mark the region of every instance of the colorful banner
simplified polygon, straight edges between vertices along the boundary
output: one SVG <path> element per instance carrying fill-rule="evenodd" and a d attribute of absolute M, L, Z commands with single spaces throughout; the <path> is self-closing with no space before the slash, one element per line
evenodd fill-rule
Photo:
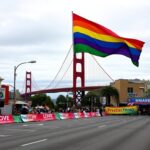
<path fill-rule="evenodd" d="M 59 113 L 60 117 L 60 119 L 74 119 L 74 113 Z"/>
<path fill-rule="evenodd" d="M 85 116 L 83 112 L 77 112 L 79 113 L 74 113 L 74 115 L 76 119 L 81 118 L 85 118 Z"/>
<path fill-rule="evenodd" d="M 10 123 L 14 123 L 14 120 L 12 115 L 2 115 L 4 116 L 0 116 L 0 122 L 1 124 Z"/>
<path fill-rule="evenodd" d="M 13 118 L 15 123 L 21 123 L 22 121 L 21 116 L 19 115 L 14 115 Z"/>
<path fill-rule="evenodd" d="M 150 105 L 150 98 L 130 98 L 129 101 L 128 105 Z"/>
<path fill-rule="evenodd" d="M 91 112 L 88 112 L 84 113 L 85 118 L 91 118 L 92 116 Z"/>
<path fill-rule="evenodd" d="M 26 115 L 21 115 L 21 118 L 23 122 L 27 122 L 38 121 L 37 114 L 28 114 Z"/>
<path fill-rule="evenodd" d="M 50 114 L 46 113 L 47 114 L 37 114 L 37 121 L 47 121 L 56 120 L 56 118 L 54 113 Z"/>
<path fill-rule="evenodd" d="M 91 117 L 96 117 L 97 116 L 96 112 L 91 112 Z"/>
<path fill-rule="evenodd" d="M 47 114 L 49 113 L 41 114 L 35 114 L 17 115 L 11 116 L 13 115 L 8 115 L 0 116 L 0 122 L 1 124 L 8 123 L 16 123 L 25 122 L 42 121 L 49 121 L 58 119 L 59 120 L 68 119 L 72 119 L 77 118 L 75 119 L 82 118 L 87 118 L 96 117 L 100 116 L 98 112 L 88 112 L 82 113 L 84 112 L 80 112 L 76 113 L 57 113 Z"/>
<path fill-rule="evenodd" d="M 58 120 L 62 119 L 60 117 L 60 115 L 57 111 L 56 113 L 54 113 L 57 120 Z"/>
<path fill-rule="evenodd" d="M 131 114 L 137 114 L 138 110 L 138 107 L 136 106 L 127 106 L 123 107 L 105 107 L 105 113 L 108 114 L 117 114 L 115 115 L 122 114 L 128 114 L 126 115 Z"/>
<path fill-rule="evenodd" d="M 96 117 L 100 117 L 101 116 L 99 112 L 96 112 Z"/>

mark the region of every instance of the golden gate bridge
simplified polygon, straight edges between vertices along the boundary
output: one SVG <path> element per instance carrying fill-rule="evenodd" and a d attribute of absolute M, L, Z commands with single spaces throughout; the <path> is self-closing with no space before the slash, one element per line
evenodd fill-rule
<path fill-rule="evenodd" d="M 81 102 L 85 94 L 85 91 L 90 91 L 102 88 L 109 85 L 108 84 L 109 83 L 114 81 L 113 79 L 105 70 L 100 64 L 97 60 L 96 57 L 90 54 L 81 53 L 79 54 L 73 53 L 72 46 L 71 46 L 63 62 L 58 71 L 54 77 L 50 82 L 46 88 L 40 89 L 34 88 L 34 90 L 33 91 L 33 87 L 37 87 L 38 84 L 36 83 L 32 74 L 32 72 L 26 71 L 25 82 L 25 90 L 22 95 L 26 99 L 33 94 L 48 93 L 67 92 L 72 92 L 73 94 L 73 99 L 76 103 Z M 106 80 L 107 80 L 107 84 L 102 84 L 102 80 Z M 64 85 L 65 81 L 70 84 L 71 82 L 71 85 Z M 97 73 L 97 67 L 99 71 L 100 71 L 100 75 Z M 60 83 L 63 83 L 63 85 L 59 87 Z M 94 76 L 90 77 L 88 77 L 92 74 Z M 72 80 L 68 80 L 71 76 Z M 92 85 L 95 81 L 96 85 Z M 97 75 L 98 77 L 95 76 Z M 103 79 L 102 78 L 103 75 Z"/>

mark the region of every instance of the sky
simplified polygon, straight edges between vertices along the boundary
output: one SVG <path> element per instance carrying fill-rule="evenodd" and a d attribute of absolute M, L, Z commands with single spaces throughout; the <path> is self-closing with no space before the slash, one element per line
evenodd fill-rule
<path fill-rule="evenodd" d="M 139 62 L 139 67 L 134 66 L 129 58 L 119 55 L 114 55 L 104 58 L 96 57 L 96 58 L 104 69 L 109 73 L 114 80 L 121 79 L 136 79 L 134 78 L 149 80 L 150 78 L 150 53 L 149 49 L 150 45 L 150 16 L 149 18 L 150 10 L 150 1 L 148 0 L 97 0 L 32 0 L 0 0 L 0 77 L 4 78 L 2 83 L 13 85 L 14 79 L 14 67 L 23 62 L 34 60 L 38 61 L 34 64 L 25 64 L 18 67 L 17 72 L 17 87 L 20 91 L 22 87 L 21 83 L 23 83 L 25 79 L 25 71 L 31 71 L 37 84 L 42 87 L 47 86 L 57 73 L 69 49 L 72 44 L 72 12 L 106 27 L 117 33 L 119 35 L 123 37 L 139 39 L 145 42 Z"/>

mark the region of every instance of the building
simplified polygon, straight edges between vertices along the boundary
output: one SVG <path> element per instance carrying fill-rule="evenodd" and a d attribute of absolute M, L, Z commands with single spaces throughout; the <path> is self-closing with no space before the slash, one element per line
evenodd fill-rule
<path fill-rule="evenodd" d="M 119 93 L 119 97 L 120 103 L 127 103 L 129 98 L 136 97 L 143 97 L 148 88 L 146 83 L 147 83 L 146 81 L 137 79 L 132 80 L 124 79 L 118 79 L 120 80 L 115 80 L 115 82 L 111 83 L 111 86 L 115 87 L 118 91 Z"/>

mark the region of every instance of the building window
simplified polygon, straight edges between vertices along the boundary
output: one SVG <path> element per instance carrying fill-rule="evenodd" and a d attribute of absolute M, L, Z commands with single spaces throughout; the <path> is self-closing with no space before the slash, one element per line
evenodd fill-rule
<path fill-rule="evenodd" d="M 134 97 L 133 88 L 132 87 L 128 87 L 127 91 L 128 93 L 128 97 Z"/>
<path fill-rule="evenodd" d="M 133 93 L 133 88 L 132 87 L 128 87 L 128 93 Z"/>

